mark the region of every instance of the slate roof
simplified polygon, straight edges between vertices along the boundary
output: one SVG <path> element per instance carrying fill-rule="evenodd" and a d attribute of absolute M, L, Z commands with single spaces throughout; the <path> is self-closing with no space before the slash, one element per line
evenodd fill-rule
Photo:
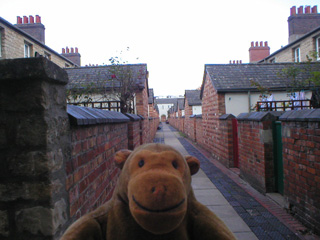
<path fill-rule="evenodd" d="M 159 98 L 155 99 L 156 104 L 173 104 L 177 102 L 177 98 Z"/>
<path fill-rule="evenodd" d="M 180 110 L 184 110 L 184 99 L 178 99 L 178 107 Z"/>
<path fill-rule="evenodd" d="M 202 104 L 202 100 L 200 98 L 200 90 L 185 90 L 185 97 L 188 101 L 188 105 L 191 106 L 203 105 Z"/>
<path fill-rule="evenodd" d="M 118 74 L 114 74 L 114 66 L 109 65 L 105 66 L 91 67 L 69 68 L 65 69 L 67 72 L 69 78 L 69 82 L 67 86 L 68 89 L 79 89 L 84 87 L 82 86 L 87 86 L 91 84 L 99 88 L 109 88 L 113 87 L 115 88 L 120 87 L 120 82 L 116 78 L 121 76 L 112 76 Z M 145 82 L 147 78 L 147 64 L 128 64 L 126 65 L 119 65 L 120 70 L 118 71 L 121 72 L 128 73 L 132 74 L 132 79 L 135 81 L 137 89 L 141 90 L 145 88 Z"/>
<path fill-rule="evenodd" d="M 233 92 L 238 92 L 257 91 L 256 87 L 251 85 L 252 80 L 258 83 L 262 86 L 274 91 L 284 91 L 286 88 L 288 79 L 282 73 L 281 75 L 283 69 L 287 69 L 291 67 L 297 68 L 301 70 L 295 79 L 300 80 L 305 80 L 311 78 L 310 71 L 320 71 L 320 63 L 301 63 L 297 64 L 293 63 L 270 63 L 266 64 L 209 64 L 205 65 L 205 71 L 203 81 L 206 79 L 206 75 L 209 74 L 213 86 L 217 91 L 222 93 Z M 204 84 L 202 84 L 201 95 L 202 97 L 203 88 Z M 306 89 L 310 88 L 306 85 Z M 305 69 L 311 69 L 308 71 Z"/>

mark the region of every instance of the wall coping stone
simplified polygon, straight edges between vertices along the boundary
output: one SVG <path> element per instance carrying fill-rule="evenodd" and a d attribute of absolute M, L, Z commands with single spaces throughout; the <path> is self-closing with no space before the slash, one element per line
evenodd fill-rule
<path fill-rule="evenodd" d="M 197 118 L 202 118 L 202 114 L 198 114 L 194 116 Z"/>
<path fill-rule="evenodd" d="M 297 110 L 287 111 L 278 119 L 281 121 L 303 121 L 316 122 L 320 121 L 320 109 L 307 109 L 305 110 Z"/>
<path fill-rule="evenodd" d="M 77 106 L 73 105 L 68 105 L 67 108 L 67 112 L 69 116 L 71 124 L 74 125 L 90 125 L 106 123 L 119 123 L 128 122 L 130 121 L 129 117 L 128 117 L 121 113 L 120 112 L 103 110 L 99 109 L 84 107 Z"/>
<path fill-rule="evenodd" d="M 0 81 L 17 80 L 35 79 L 51 81 L 55 83 L 66 85 L 68 82 L 68 76 L 65 70 L 61 68 L 57 65 L 51 61 L 42 57 L 37 58 L 30 58 L 10 59 L 0 60 Z"/>
<path fill-rule="evenodd" d="M 143 121 L 145 119 L 142 115 L 138 114 L 136 115 L 139 116 Z"/>
<path fill-rule="evenodd" d="M 137 121 L 141 120 L 141 117 L 137 115 L 128 113 L 125 113 L 126 116 L 132 121 Z"/>
<path fill-rule="evenodd" d="M 279 115 L 280 117 L 283 113 L 284 112 L 276 111 L 271 111 L 269 112 L 258 112 L 242 113 L 237 116 L 237 120 L 240 121 L 258 121 L 271 120 L 275 120 L 279 119 Z"/>
<path fill-rule="evenodd" d="M 225 114 L 221 116 L 220 115 L 219 120 L 225 120 L 237 118 L 232 114 Z"/>

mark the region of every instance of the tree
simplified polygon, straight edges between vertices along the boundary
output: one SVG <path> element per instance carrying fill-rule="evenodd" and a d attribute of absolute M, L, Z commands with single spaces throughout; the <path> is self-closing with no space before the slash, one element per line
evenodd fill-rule
<path fill-rule="evenodd" d="M 119 56 L 111 57 L 109 60 L 110 64 L 94 68 L 92 70 L 95 74 L 95 79 L 90 81 L 85 81 L 67 90 L 67 99 L 69 103 L 82 104 L 93 102 L 114 101 L 120 101 L 120 111 L 123 113 L 134 113 L 134 105 L 135 93 L 139 86 L 138 82 L 145 80 L 147 72 L 143 65 L 140 64 L 136 65 L 128 64 L 128 61 L 123 60 L 122 57 L 123 51 L 120 51 Z M 129 48 L 125 49 L 128 53 Z"/>

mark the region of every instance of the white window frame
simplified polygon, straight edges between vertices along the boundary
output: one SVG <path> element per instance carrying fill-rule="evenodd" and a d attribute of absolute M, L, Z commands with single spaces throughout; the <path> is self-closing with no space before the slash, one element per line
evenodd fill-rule
<path fill-rule="evenodd" d="M 299 62 L 297 63 L 301 62 L 301 54 L 300 47 L 296 47 L 298 48 L 294 48 L 294 62 Z"/>
<path fill-rule="evenodd" d="M 316 39 L 316 51 L 317 59 L 316 57 L 317 61 L 320 61 L 320 37 L 319 35 Z"/>
<path fill-rule="evenodd" d="M 31 56 L 31 49 L 32 45 L 26 42 L 24 44 L 24 58 L 30 58 Z"/>

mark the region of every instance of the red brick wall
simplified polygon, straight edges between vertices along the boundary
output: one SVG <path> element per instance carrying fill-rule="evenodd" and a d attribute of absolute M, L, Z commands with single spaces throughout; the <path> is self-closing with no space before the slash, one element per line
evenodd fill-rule
<path fill-rule="evenodd" d="M 272 120 L 266 118 L 265 120 L 259 121 L 243 120 L 238 118 L 239 144 L 239 163 L 240 173 L 243 178 L 259 191 L 264 193 L 274 191 L 274 178 L 273 155 L 272 123 Z"/>
<path fill-rule="evenodd" d="M 209 76 L 207 75 L 205 80 L 203 93 L 202 100 L 202 113 L 203 135 L 203 147 L 212 153 L 216 154 L 220 151 L 221 145 L 221 134 L 219 117 L 225 113 L 225 107 L 224 94 L 218 94 L 216 90 L 213 87 Z"/>
<path fill-rule="evenodd" d="M 320 234 L 320 169 L 320 122 L 282 122 L 282 130 L 284 177 L 284 195 L 287 199 L 290 205 L 290 209 L 293 214 L 306 225 L 312 229 L 317 233 Z"/>
<path fill-rule="evenodd" d="M 128 149 L 132 150 L 136 147 L 140 145 L 140 121 L 130 121 L 128 124 Z"/>
<path fill-rule="evenodd" d="M 197 117 L 196 119 L 195 117 L 195 141 L 201 145 L 203 145 L 203 131 L 202 118 Z"/>
<path fill-rule="evenodd" d="M 194 139 L 194 130 L 193 132 L 194 126 L 194 119 L 189 117 L 193 114 L 192 107 L 193 106 L 189 106 L 188 101 L 189 100 L 185 99 L 185 115 L 184 130 L 185 134 L 192 139 Z"/>
<path fill-rule="evenodd" d="M 113 191 L 119 174 L 119 170 L 115 166 L 113 159 L 113 154 L 117 151 L 124 148 L 128 148 L 128 140 L 127 136 L 128 132 L 127 123 L 122 124 L 94 125 L 86 127 L 72 127 L 71 131 L 72 137 L 72 156 L 70 160 L 66 162 L 66 170 L 67 176 L 66 183 L 66 187 L 69 194 L 70 208 L 70 218 L 82 216 L 107 201 L 111 196 Z"/>
<path fill-rule="evenodd" d="M 149 119 L 148 112 L 148 107 L 149 109 L 148 102 L 148 94 L 147 90 L 149 90 L 145 87 L 143 90 L 136 93 L 136 104 L 137 114 L 143 116 L 144 118 L 144 119 L 141 124 L 142 128 L 142 142 L 145 143 L 150 142 L 149 131 L 149 122 L 148 117 Z M 147 86 L 147 84 L 144 85 Z"/>

